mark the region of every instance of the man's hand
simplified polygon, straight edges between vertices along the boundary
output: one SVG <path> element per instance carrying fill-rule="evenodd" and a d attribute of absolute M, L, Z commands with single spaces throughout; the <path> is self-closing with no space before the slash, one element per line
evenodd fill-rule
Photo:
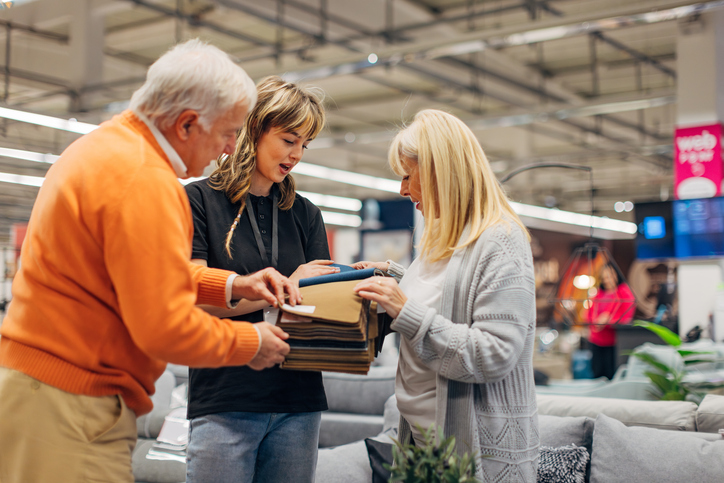
<path fill-rule="evenodd" d="M 261 345 L 259 351 L 256 355 L 248 364 L 251 369 L 260 370 L 271 367 L 284 361 L 284 356 L 289 353 L 290 347 L 285 341 L 289 336 L 282 329 L 264 322 L 254 324 L 259 330 L 261 338 Z"/>
<path fill-rule="evenodd" d="M 285 297 L 285 293 L 289 295 L 289 304 L 293 306 L 301 303 L 302 299 L 300 291 L 297 283 L 283 276 L 273 268 L 269 267 L 260 271 L 247 276 L 239 276 L 234 279 L 232 287 L 232 300 L 238 300 L 242 298 L 249 300 L 264 300 L 273 306 L 276 307 L 284 303 Z"/>

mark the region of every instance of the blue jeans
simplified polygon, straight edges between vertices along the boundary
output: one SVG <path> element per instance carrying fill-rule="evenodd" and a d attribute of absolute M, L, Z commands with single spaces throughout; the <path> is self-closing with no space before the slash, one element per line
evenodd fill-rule
<path fill-rule="evenodd" d="M 187 454 L 187 483 L 256 483 L 313 482 L 316 465 L 321 412 L 282 413 L 226 412 L 191 419 L 190 438 Z"/>

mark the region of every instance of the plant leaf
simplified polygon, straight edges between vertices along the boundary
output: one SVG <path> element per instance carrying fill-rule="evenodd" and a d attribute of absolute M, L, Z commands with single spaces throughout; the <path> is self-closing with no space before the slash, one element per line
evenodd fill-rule
<path fill-rule="evenodd" d="M 658 388 L 665 394 L 675 389 L 675 384 L 664 376 L 663 375 L 647 371 L 645 373 Z"/>
<path fill-rule="evenodd" d="M 664 394 L 661 398 L 661 400 L 666 401 L 681 401 L 685 400 L 685 394 L 682 394 L 678 392 L 672 391 Z"/>
<path fill-rule="evenodd" d="M 647 353 L 641 352 L 634 352 L 629 354 L 647 363 L 660 371 L 665 374 L 673 373 L 673 370 L 668 366 L 659 361 L 658 359 L 651 355 Z"/>
<path fill-rule="evenodd" d="M 717 353 L 714 351 L 700 351 L 690 350 L 678 349 L 677 351 L 682 357 L 686 357 L 692 355 L 714 355 Z"/>
<path fill-rule="evenodd" d="M 641 320 L 637 320 L 632 324 L 635 326 L 642 327 L 653 332 L 659 336 L 666 344 L 677 347 L 681 345 L 682 341 L 678 335 L 667 328 L 663 326 L 646 321 Z"/>
<path fill-rule="evenodd" d="M 717 361 L 713 359 L 684 359 L 684 364 L 688 366 L 689 365 L 704 363 L 713 363 Z"/>

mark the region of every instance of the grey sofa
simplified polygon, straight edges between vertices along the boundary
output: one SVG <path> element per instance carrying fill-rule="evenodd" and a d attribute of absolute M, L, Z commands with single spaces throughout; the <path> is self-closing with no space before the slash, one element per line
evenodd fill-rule
<path fill-rule="evenodd" d="M 724 396 L 708 395 L 699 406 L 691 402 L 672 402 L 538 394 L 541 445 L 551 447 L 573 444 L 585 447 L 591 456 L 584 481 L 593 483 L 626 482 L 724 482 L 724 440 L 718 431 L 724 428 Z M 316 477 L 317 483 L 369 483 L 373 479 L 365 438 L 391 445 L 400 418 L 393 395 L 395 367 L 373 367 L 368 376 L 323 374 L 330 410 L 323 414 Z M 184 376 L 183 369 L 170 368 L 157 383 L 157 392 L 154 396 L 154 411 L 138 420 L 139 442 L 134 453 L 134 474 L 138 483 L 179 483 L 185 481 L 185 466 L 184 462 L 149 460 L 146 456 L 170 407 L 176 403 L 171 391 Z M 681 475 L 690 471 L 691 478 L 682 479 Z"/>
<path fill-rule="evenodd" d="M 594 483 L 646 483 L 653 482 L 676 483 L 684 482 L 711 483 L 724 481 L 724 440 L 719 432 L 724 429 L 724 396 L 707 395 L 699 407 L 691 402 L 665 401 L 643 401 L 609 398 L 538 395 L 540 446 L 554 448 L 573 444 L 585 447 L 591 456 L 582 481 Z M 373 478 L 365 442 L 358 441 L 338 447 L 320 450 L 317 471 L 317 483 L 369 483 Z M 398 415 L 393 396 L 386 404 L 385 419 L 391 422 L 375 440 L 390 441 L 390 436 L 395 434 L 393 422 Z"/>

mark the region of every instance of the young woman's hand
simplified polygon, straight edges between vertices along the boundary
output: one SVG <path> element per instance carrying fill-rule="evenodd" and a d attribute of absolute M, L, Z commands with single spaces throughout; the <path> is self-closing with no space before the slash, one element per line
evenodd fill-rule
<path fill-rule="evenodd" d="M 364 261 L 360 261 L 350 265 L 354 268 L 358 270 L 370 268 L 376 268 L 380 270 L 387 271 L 389 267 L 389 262 L 376 262 Z"/>
<path fill-rule="evenodd" d="M 390 277 L 384 277 L 376 276 L 364 280 L 360 282 L 355 286 L 354 291 L 363 298 L 374 301 L 381 305 L 390 317 L 396 318 L 407 300 L 407 298 L 399 286 L 396 280 Z"/>
<path fill-rule="evenodd" d="M 316 260 L 299 266 L 289 278 L 289 279 L 297 282 L 301 279 L 336 273 L 337 273 L 341 270 L 337 267 L 331 267 L 330 264 L 335 263 L 331 260 Z"/>

